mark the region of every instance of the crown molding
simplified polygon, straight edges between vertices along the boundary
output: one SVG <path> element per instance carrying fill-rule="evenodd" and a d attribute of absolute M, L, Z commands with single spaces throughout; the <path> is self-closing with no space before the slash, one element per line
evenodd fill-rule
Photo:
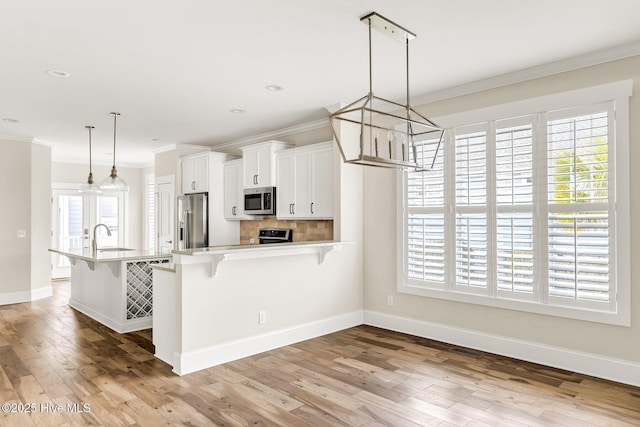
<path fill-rule="evenodd" d="M 413 97 L 412 102 L 413 106 L 435 102 L 497 88 L 549 76 L 605 63 L 640 55 L 640 41 L 593 52 L 586 54 L 560 60 L 525 69 L 480 80 Z"/>
<path fill-rule="evenodd" d="M 327 118 L 324 118 L 313 121 L 288 127 L 268 132 L 253 136 L 235 140 L 220 144 L 217 144 L 211 147 L 216 150 L 225 150 L 238 148 L 252 144 L 280 138 L 300 133 L 329 127 L 329 123 Z"/>
<path fill-rule="evenodd" d="M 54 146 L 55 145 L 47 141 L 40 140 L 36 138 L 34 138 L 33 140 L 32 138 L 32 143 L 35 144 L 51 148 L 53 149 Z"/>
<path fill-rule="evenodd" d="M 188 149 L 196 151 L 210 151 L 212 147 L 208 146 L 204 146 L 184 143 L 177 143 L 175 144 L 171 144 L 156 148 L 151 150 L 152 153 L 155 154 L 166 152 L 179 149 Z"/>
<path fill-rule="evenodd" d="M 21 136 L 12 135 L 6 134 L 0 134 L 0 140 L 9 141 L 20 142 L 24 142 L 31 143 L 36 142 L 34 138 L 33 137 Z"/>

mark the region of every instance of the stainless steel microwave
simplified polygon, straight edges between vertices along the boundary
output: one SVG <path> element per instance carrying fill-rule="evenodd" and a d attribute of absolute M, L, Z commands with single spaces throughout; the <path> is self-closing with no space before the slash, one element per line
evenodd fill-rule
<path fill-rule="evenodd" d="M 276 187 L 261 187 L 259 188 L 250 188 L 244 190 L 244 214 L 267 215 L 276 215 Z"/>

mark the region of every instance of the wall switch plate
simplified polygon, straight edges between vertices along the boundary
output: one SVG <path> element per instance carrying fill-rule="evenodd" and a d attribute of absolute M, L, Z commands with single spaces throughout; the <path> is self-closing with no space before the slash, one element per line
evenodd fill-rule
<path fill-rule="evenodd" d="M 17 238 L 26 238 L 26 230 L 17 230 Z"/>
<path fill-rule="evenodd" d="M 393 300 L 393 296 L 392 295 L 388 295 L 387 298 L 387 305 L 389 306 L 393 306 L 394 302 Z"/>
<path fill-rule="evenodd" d="M 258 320 L 258 324 L 265 324 L 267 320 L 267 312 L 263 310 L 259 312 Z"/>

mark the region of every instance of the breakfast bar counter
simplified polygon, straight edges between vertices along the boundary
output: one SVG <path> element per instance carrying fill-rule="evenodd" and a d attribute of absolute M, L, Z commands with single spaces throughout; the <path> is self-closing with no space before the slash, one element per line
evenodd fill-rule
<path fill-rule="evenodd" d="M 361 300 L 362 284 L 354 265 L 358 265 L 360 254 L 356 244 L 331 240 L 266 244 L 219 246 L 188 250 L 173 251 L 172 267 L 154 266 L 153 337 L 156 357 L 171 365 L 174 372 L 181 375 L 299 341 L 361 324 L 362 320 Z"/>

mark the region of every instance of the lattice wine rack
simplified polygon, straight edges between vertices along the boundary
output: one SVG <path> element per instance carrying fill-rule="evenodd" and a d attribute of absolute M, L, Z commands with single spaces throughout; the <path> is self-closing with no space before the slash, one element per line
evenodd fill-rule
<path fill-rule="evenodd" d="M 127 320 L 144 318 L 152 315 L 153 307 L 153 274 L 151 264 L 168 263 L 170 259 L 159 259 L 155 260 L 130 262 L 127 263 Z"/>

